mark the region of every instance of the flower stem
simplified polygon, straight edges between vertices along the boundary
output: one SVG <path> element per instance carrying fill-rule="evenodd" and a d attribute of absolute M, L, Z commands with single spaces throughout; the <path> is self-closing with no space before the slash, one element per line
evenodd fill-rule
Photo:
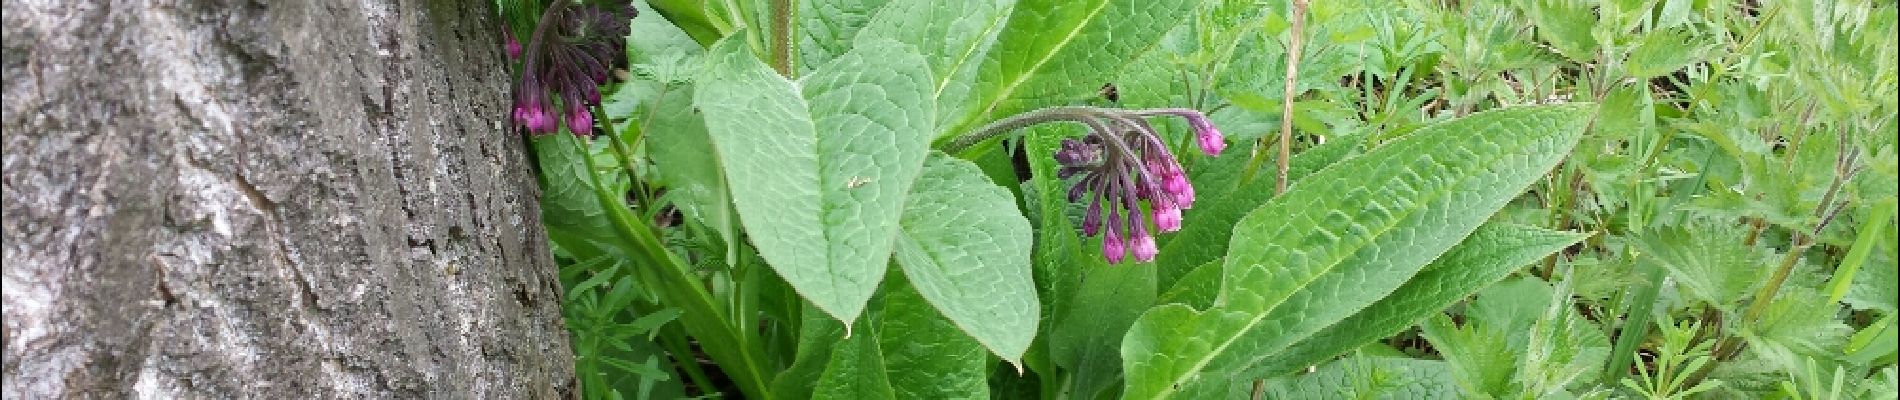
<path fill-rule="evenodd" d="M 948 154 L 958 154 L 978 144 L 1006 133 L 1037 124 L 1056 121 L 1069 121 L 1085 123 L 1090 116 L 1103 114 L 1112 110 L 1103 108 L 1082 106 L 1063 106 L 1046 108 L 1020 114 L 995 121 L 976 130 L 954 138 L 941 149 Z"/>

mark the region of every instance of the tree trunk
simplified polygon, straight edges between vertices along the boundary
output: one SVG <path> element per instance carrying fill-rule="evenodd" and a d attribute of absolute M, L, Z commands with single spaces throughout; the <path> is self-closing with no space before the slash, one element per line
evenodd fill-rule
<path fill-rule="evenodd" d="M 561 318 L 559 285 L 539 219 L 537 190 L 519 137 L 504 130 L 509 78 L 500 47 L 500 25 L 489 1 L 118 1 L 4 0 L 4 332 L 4 398 L 230 397 L 287 398 L 568 398 L 573 392 L 572 357 Z"/>

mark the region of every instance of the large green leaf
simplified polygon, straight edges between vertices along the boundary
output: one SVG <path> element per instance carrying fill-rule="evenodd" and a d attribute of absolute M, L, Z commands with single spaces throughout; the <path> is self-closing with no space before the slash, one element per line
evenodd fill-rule
<path fill-rule="evenodd" d="M 695 96 L 728 179 L 740 220 L 760 254 L 787 283 L 820 309 L 848 324 L 857 317 L 882 278 L 893 247 L 905 198 L 921 170 L 934 120 L 930 72 L 925 61 L 902 44 L 884 41 L 861 45 L 799 82 L 784 80 L 750 54 L 741 40 L 727 39 L 715 45 Z"/>
<path fill-rule="evenodd" d="M 888 39 L 915 46 L 927 59 L 935 76 L 939 115 L 946 116 L 964 115 L 967 109 L 973 105 L 970 94 L 979 69 L 1004 25 L 1016 0 L 891 0 L 859 34 L 859 40 Z M 938 123 L 955 123 L 947 119 L 940 119 Z"/>
<path fill-rule="evenodd" d="M 846 398 L 850 399 L 935 398 L 982 399 L 988 396 L 987 375 L 991 360 L 981 345 L 962 333 L 949 321 L 931 307 L 902 276 L 893 276 L 856 325 L 855 333 L 847 337 L 843 325 L 808 307 L 801 328 L 796 359 L 793 365 L 778 376 L 773 385 L 774 394 L 787 398 Z"/>
<path fill-rule="evenodd" d="M 1482 226 L 1467 239 L 1427 266 L 1387 297 L 1297 343 L 1270 359 L 1267 365 L 1257 368 L 1271 374 L 1290 372 L 1311 365 L 1408 328 L 1473 293 L 1503 278 L 1519 268 L 1581 241 L 1587 235 L 1516 225 L 1492 223 Z"/>
<path fill-rule="evenodd" d="M 1191 13 L 1195 2 L 1134 0 L 1024 0 L 1018 2 L 981 67 L 973 97 L 975 106 L 967 113 L 946 115 L 954 132 L 972 127 L 978 123 L 1095 92 L 1126 64 L 1152 48 L 1164 34 Z"/>
<path fill-rule="evenodd" d="M 825 368 L 814 386 L 811 399 L 892 399 L 896 397 L 889 376 L 885 374 L 886 366 L 880 347 L 880 338 L 877 334 L 878 328 L 867 319 L 856 323 L 865 334 L 836 338 L 839 342 L 834 345 Z M 835 322 L 823 321 L 829 325 Z"/>
<path fill-rule="evenodd" d="M 897 398 L 910 399 L 979 399 L 988 397 L 988 371 L 993 362 L 980 343 L 957 331 L 958 327 L 936 310 L 902 278 L 893 278 L 886 283 L 879 333 L 887 374 Z"/>
<path fill-rule="evenodd" d="M 1431 126 L 1306 177 L 1288 191 L 1240 220 L 1235 227 L 1219 296 L 1211 308 L 1202 312 L 1177 303 L 1150 309 L 1127 334 L 1122 350 L 1130 398 L 1157 398 L 1180 393 L 1202 398 L 1224 388 L 1225 381 L 1390 293 L 1426 264 L 1457 243 L 1562 159 L 1578 140 L 1591 112 L 1587 106 L 1574 104 L 1494 110 Z"/>
<path fill-rule="evenodd" d="M 994 184 L 973 163 L 934 152 L 928 159 L 903 212 L 895 256 L 909 280 L 927 300 L 964 331 L 1009 362 L 1018 363 L 1034 337 L 1040 310 L 1029 268 L 1031 233 L 1028 221 L 1020 214 L 1009 191 Z"/>
<path fill-rule="evenodd" d="M 1274 196 L 1275 179 L 1271 171 L 1257 171 L 1252 180 L 1243 180 L 1243 175 L 1250 158 L 1236 155 L 1205 160 L 1206 168 L 1196 168 L 1191 178 L 1198 197 L 1194 208 L 1185 212 L 1182 231 L 1164 236 L 1156 263 L 1161 287 L 1171 288 L 1192 270 L 1225 255 L 1233 225 L 1250 211 L 1265 203 Z M 1360 149 L 1365 134 L 1356 133 L 1341 136 L 1296 154 L 1290 161 L 1288 179 L 1295 183 L 1314 172 L 1350 156 Z M 1252 144 L 1241 144 L 1231 151 L 1235 154 L 1250 154 Z"/>
<path fill-rule="evenodd" d="M 1124 334 L 1146 308 L 1154 304 L 1156 295 L 1155 270 L 1146 266 L 1097 267 L 1083 272 L 1072 299 L 1054 324 L 1054 330 L 1049 338 L 1053 362 L 1071 372 L 1071 389 L 1078 398 L 1099 398 L 1097 394 L 1114 386 L 1122 371 L 1119 347 Z"/>
<path fill-rule="evenodd" d="M 796 2 L 794 34 L 797 38 L 795 67 L 801 73 L 813 71 L 817 67 L 845 53 L 852 47 L 853 39 L 878 11 L 892 0 L 805 0 Z"/>
<path fill-rule="evenodd" d="M 584 257 L 591 257 L 606 253 L 618 253 L 619 234 L 612 226 L 606 210 L 594 192 L 594 182 L 589 170 L 591 164 L 582 144 L 572 135 L 562 134 L 537 136 L 532 139 L 533 149 L 541 167 L 540 180 L 544 192 L 539 201 L 543 217 L 551 240 L 564 249 Z"/>

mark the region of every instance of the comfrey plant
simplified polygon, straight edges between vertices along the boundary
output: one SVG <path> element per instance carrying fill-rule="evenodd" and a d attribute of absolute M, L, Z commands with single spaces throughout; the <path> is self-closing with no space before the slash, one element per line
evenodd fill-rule
<path fill-rule="evenodd" d="M 1186 119 L 1193 129 L 1200 149 L 1209 156 L 1218 156 L 1226 146 L 1225 137 L 1200 111 L 1177 108 L 1130 110 L 1089 107 L 1052 107 L 997 121 L 953 143 L 952 148 L 961 148 L 1001 133 L 1045 122 L 1077 122 L 1089 127 L 1089 134 L 1081 139 L 1066 139 L 1053 156 L 1061 166 L 1057 177 L 1067 180 L 1079 175 L 1067 193 L 1070 203 L 1088 199 L 1088 207 L 1081 227 L 1084 237 L 1103 235 L 1102 255 L 1112 264 L 1120 264 L 1131 251 L 1138 262 L 1152 262 L 1159 249 L 1147 222 L 1152 221 L 1154 230 L 1165 233 L 1181 230 L 1182 210 L 1192 208 L 1195 192 L 1183 168 L 1154 129 L 1143 118 L 1158 116 L 1176 116 Z"/>
<path fill-rule="evenodd" d="M 551 2 L 542 13 L 525 48 L 511 33 L 506 35 L 505 47 L 510 57 L 521 59 L 520 77 L 515 89 L 512 119 L 515 126 L 532 134 L 550 134 L 557 129 L 557 107 L 569 130 L 577 135 L 590 136 L 593 132 L 593 108 L 601 104 L 600 86 L 612 79 L 612 70 L 627 67 L 625 39 L 629 32 L 629 22 L 638 12 L 629 4 L 584 4 L 563 0 Z M 558 106 L 554 99 L 557 95 L 560 99 Z"/>
<path fill-rule="evenodd" d="M 563 0 L 544 13 L 540 0 L 498 0 L 512 15 L 524 65 L 513 111 L 541 167 L 542 211 L 559 260 L 582 392 L 601 398 L 653 388 L 650 398 L 720 393 L 748 398 L 966 398 L 990 396 L 1060 398 L 1221 398 L 1236 384 L 1306 369 L 1410 327 L 1538 259 L 1582 241 L 1585 235 L 1489 222 L 1570 153 L 1594 111 L 1587 105 L 1551 105 L 1482 112 L 1388 135 L 1362 124 L 1295 156 L 1281 153 L 1285 176 L 1258 180 L 1244 171 L 1267 157 L 1184 163 L 1190 152 L 1221 155 L 1228 139 L 1200 111 L 1225 107 L 1196 100 L 1183 108 L 1121 109 L 1073 106 L 1095 88 L 1082 83 L 1175 75 L 1177 64 L 1152 62 L 1166 34 L 1188 28 L 1211 3 L 1078 0 L 995 2 L 890 1 L 844 7 L 825 1 L 648 2 L 630 29 L 607 22 L 633 12 Z M 630 30 L 634 70 L 663 71 L 599 89 L 623 62 L 612 51 Z M 586 144 L 596 119 L 635 121 L 603 147 Z M 1173 100 L 1218 98 L 1143 90 L 1122 93 L 1131 104 L 1177 104 Z M 1155 117 L 1184 119 L 1193 136 L 1166 138 L 1155 131 Z M 1048 135 L 1021 129 L 1055 121 L 1085 128 L 1085 135 Z M 1020 165 L 994 141 L 1015 134 L 1030 158 Z M 1151 263 L 1139 268 L 1098 268 L 1130 261 Z"/>

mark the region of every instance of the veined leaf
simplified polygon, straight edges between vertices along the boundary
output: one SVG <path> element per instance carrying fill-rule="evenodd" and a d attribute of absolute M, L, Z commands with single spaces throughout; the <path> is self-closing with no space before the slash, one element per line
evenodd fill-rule
<path fill-rule="evenodd" d="M 1718 307 L 1725 307 L 1737 304 L 1744 298 L 1751 295 L 1772 270 L 1762 266 L 1774 265 L 1773 254 L 1767 249 L 1743 244 L 1744 230 L 1710 224 L 1691 224 L 1683 227 L 1660 228 L 1638 234 L 1632 242 L 1643 254 L 1660 262 L 1690 298 L 1703 301 Z"/>
<path fill-rule="evenodd" d="M 1314 399 L 1319 400 L 1348 398 L 1357 399 L 1458 399 L 1458 392 L 1448 372 L 1449 367 L 1445 361 L 1406 358 L 1363 356 L 1344 358 L 1319 368 L 1315 372 L 1295 377 L 1286 377 L 1266 381 L 1263 398 L 1282 400 Z"/>
<path fill-rule="evenodd" d="M 1306 177 L 1286 193 L 1242 218 L 1234 229 L 1220 293 L 1213 307 L 1201 312 L 1179 304 L 1156 307 L 1143 316 L 1125 338 L 1122 351 L 1128 376 L 1126 397 L 1157 398 L 1182 393 L 1194 398 L 1217 393 L 1228 379 L 1386 295 L 1472 231 L 1563 158 L 1576 143 L 1592 111 L 1586 106 L 1573 104 L 1493 110 L 1429 127 Z"/>
<path fill-rule="evenodd" d="M 1408 328 L 1454 303 L 1503 278 L 1519 268 L 1583 240 L 1588 235 L 1516 225 L 1492 223 L 1482 226 L 1467 239 L 1430 264 L 1388 296 L 1298 343 L 1270 359 L 1267 365 L 1257 368 L 1271 374 L 1290 372 L 1316 363 Z"/>
<path fill-rule="evenodd" d="M 544 192 L 540 199 L 542 214 L 551 240 L 560 246 L 579 255 L 590 256 L 605 253 L 619 253 L 617 232 L 611 225 L 607 212 L 594 192 L 594 183 L 588 169 L 591 165 L 587 154 L 581 151 L 585 145 L 576 143 L 577 139 L 568 133 L 533 137 L 533 148 L 542 167 L 540 178 Z"/>
<path fill-rule="evenodd" d="M 820 309 L 848 324 L 856 319 L 883 276 L 894 245 L 904 200 L 922 168 L 934 116 L 928 65 L 905 45 L 884 41 L 861 45 L 799 82 L 786 81 L 749 53 L 741 39 L 727 39 L 714 46 L 695 95 L 727 177 L 740 220 L 759 253 L 782 278 Z"/>
<path fill-rule="evenodd" d="M 1250 211 L 1265 203 L 1274 196 L 1275 177 L 1270 173 L 1258 173 L 1250 180 L 1241 180 L 1250 158 L 1238 156 L 1231 156 L 1204 160 L 1208 168 L 1196 168 L 1191 180 L 1202 200 L 1197 200 L 1196 208 L 1185 211 L 1182 231 L 1165 236 L 1156 262 L 1162 288 L 1171 288 L 1192 270 L 1225 254 L 1233 225 Z M 1362 132 L 1332 138 L 1326 142 L 1296 154 L 1290 161 L 1288 179 L 1294 183 L 1316 171 L 1351 156 L 1360 149 L 1365 136 Z M 1249 154 L 1252 144 L 1242 144 L 1233 149 L 1233 154 Z"/>
<path fill-rule="evenodd" d="M 853 45 L 853 39 L 878 11 L 892 0 L 804 0 L 796 2 L 795 18 L 796 54 L 795 69 L 801 72 L 800 76 L 847 52 Z"/>
<path fill-rule="evenodd" d="M 990 182 L 974 163 L 934 152 L 929 158 L 903 212 L 895 258 L 920 294 L 965 332 L 1009 362 L 1018 363 L 1035 335 L 1040 311 L 1029 267 L 1031 238 L 1029 222 L 1018 212 L 1011 192 Z"/>
<path fill-rule="evenodd" d="M 1672 73 L 1701 58 L 1703 45 L 1697 42 L 1688 29 L 1670 29 L 1650 32 L 1643 35 L 1642 39 L 1630 53 L 1625 65 L 1626 71 L 1631 77 L 1645 80 Z"/>
<path fill-rule="evenodd" d="M 958 327 L 936 310 L 902 278 L 893 278 L 886 283 L 879 333 L 887 374 L 898 399 L 981 399 L 989 397 L 988 370 L 994 363 L 979 343 L 958 331 Z M 1032 316 L 1030 326 L 1035 323 Z"/>
<path fill-rule="evenodd" d="M 1096 91 L 1125 64 L 1151 48 L 1163 35 L 1190 14 L 1195 3 L 1182 1 L 1119 0 L 1021 0 L 1015 6 L 994 47 L 990 49 L 978 75 L 977 89 L 971 95 L 975 100 L 974 108 L 967 113 L 946 116 L 951 132 L 969 128 L 984 121 Z"/>
<path fill-rule="evenodd" d="M 840 398 L 844 399 L 935 398 L 983 399 L 988 397 L 987 374 L 991 361 L 982 346 L 956 329 L 954 325 L 931 307 L 901 275 L 892 277 L 861 319 L 855 323 L 858 333 L 845 337 L 844 325 L 807 306 L 801 329 L 796 361 L 772 383 L 775 394 L 788 398 Z"/>
<path fill-rule="evenodd" d="M 971 96 L 978 71 L 1002 29 L 1016 0 L 894 0 L 885 6 L 859 34 L 858 40 L 873 40 L 886 39 L 916 46 L 930 64 L 936 80 L 934 87 L 938 102 L 938 114 L 944 116 L 964 115 L 973 104 Z M 944 124 L 958 122 L 947 118 L 940 118 L 938 122 Z"/>
<path fill-rule="evenodd" d="M 813 388 L 811 399 L 892 399 L 896 398 L 889 376 L 885 374 L 886 366 L 880 347 L 880 337 L 876 334 L 877 328 L 867 320 L 855 322 L 866 334 L 834 339 L 839 341 L 831 351 L 828 363 Z M 824 323 L 835 323 L 829 320 Z"/>
<path fill-rule="evenodd" d="M 1118 347 L 1125 333 L 1145 309 L 1156 303 L 1155 269 L 1142 266 L 1126 267 L 1103 266 L 1084 271 L 1071 301 L 1054 325 L 1054 329 L 1048 339 L 1051 355 L 1056 363 L 1071 373 L 1072 390 L 1078 398 L 1099 398 L 1099 393 L 1115 386 L 1122 372 L 1122 365 Z"/>

